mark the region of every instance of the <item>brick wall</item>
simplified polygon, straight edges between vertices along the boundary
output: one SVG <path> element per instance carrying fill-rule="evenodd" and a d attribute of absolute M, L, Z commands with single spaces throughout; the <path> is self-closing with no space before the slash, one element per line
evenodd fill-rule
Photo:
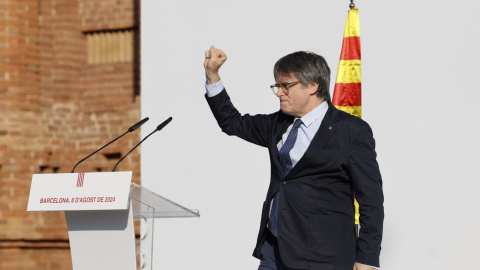
<path fill-rule="evenodd" d="M 140 120 L 139 76 L 138 51 L 134 52 L 134 60 L 116 63 L 87 64 L 86 32 L 122 29 L 133 29 L 138 33 L 138 0 L 1 0 L 0 8 L 0 269 L 71 269 L 67 232 L 64 215 L 60 212 L 31 213 L 26 211 L 31 179 L 33 173 L 69 173 L 74 164 L 100 146 L 126 131 L 130 125 Z M 77 167 L 76 171 L 110 171 L 118 160 L 117 156 L 125 154 L 141 139 L 138 131 L 113 144 Z M 134 181 L 140 182 L 140 155 L 138 149 L 122 163 L 117 170 L 132 170 Z"/>

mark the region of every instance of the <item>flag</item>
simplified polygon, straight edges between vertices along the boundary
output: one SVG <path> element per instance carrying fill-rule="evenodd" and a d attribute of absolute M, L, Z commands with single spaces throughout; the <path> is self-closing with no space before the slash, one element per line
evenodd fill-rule
<path fill-rule="evenodd" d="M 361 118 L 361 54 L 360 37 L 359 16 L 358 9 L 352 9 L 349 10 L 345 27 L 342 49 L 338 68 L 332 103 L 335 107 L 339 109 Z M 355 224 L 359 225 L 359 205 L 355 198 L 354 202 L 355 206 Z"/>
<path fill-rule="evenodd" d="M 345 29 L 341 54 L 337 74 L 332 103 L 335 106 L 339 109 L 361 118 L 361 57 L 360 34 L 359 19 L 358 10 L 352 8 L 348 13 Z"/>

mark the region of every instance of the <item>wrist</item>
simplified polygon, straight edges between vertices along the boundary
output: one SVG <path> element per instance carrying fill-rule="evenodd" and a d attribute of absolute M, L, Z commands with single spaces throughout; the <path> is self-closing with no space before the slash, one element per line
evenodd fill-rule
<path fill-rule="evenodd" d="M 206 80 L 208 85 L 210 84 L 214 84 L 221 80 L 218 72 L 212 72 L 206 71 Z"/>

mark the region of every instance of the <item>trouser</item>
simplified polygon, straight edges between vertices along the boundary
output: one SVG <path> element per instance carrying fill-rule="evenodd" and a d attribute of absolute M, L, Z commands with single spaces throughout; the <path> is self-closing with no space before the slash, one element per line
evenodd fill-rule
<path fill-rule="evenodd" d="M 266 240 L 263 245 L 261 250 L 262 256 L 258 270 L 299 270 L 295 269 L 289 268 L 283 264 L 279 254 L 278 243 L 276 238 L 267 228 L 266 236 Z"/>

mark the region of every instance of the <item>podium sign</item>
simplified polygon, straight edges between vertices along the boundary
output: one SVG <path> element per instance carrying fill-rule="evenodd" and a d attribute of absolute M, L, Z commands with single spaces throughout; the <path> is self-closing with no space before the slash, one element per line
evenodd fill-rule
<path fill-rule="evenodd" d="M 132 172 L 99 172 L 95 173 L 76 173 L 54 174 L 37 174 L 33 175 L 27 211 L 60 211 L 83 210 L 126 210 L 129 206 L 129 195 Z"/>

